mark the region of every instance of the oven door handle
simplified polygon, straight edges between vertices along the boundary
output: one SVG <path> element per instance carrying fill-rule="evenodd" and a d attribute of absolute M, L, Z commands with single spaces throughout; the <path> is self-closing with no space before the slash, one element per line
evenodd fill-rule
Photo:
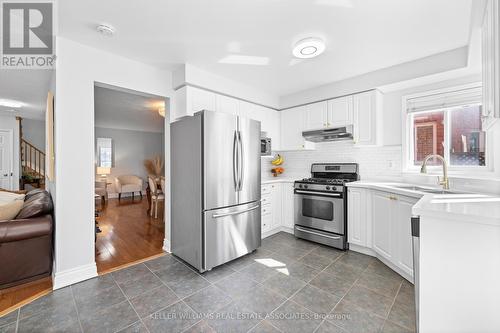
<path fill-rule="evenodd" d="M 316 232 L 309 230 L 304 229 L 298 226 L 295 226 L 296 229 L 302 232 L 309 233 L 315 235 L 332 239 L 337 240 L 338 240 L 342 237 L 338 236 L 333 236 L 327 235 L 317 232 Z"/>
<path fill-rule="evenodd" d="M 341 197 L 342 195 L 343 194 L 337 193 L 333 193 L 315 192 L 299 190 L 295 190 L 295 193 L 311 195 L 317 195 L 333 197 Z"/>

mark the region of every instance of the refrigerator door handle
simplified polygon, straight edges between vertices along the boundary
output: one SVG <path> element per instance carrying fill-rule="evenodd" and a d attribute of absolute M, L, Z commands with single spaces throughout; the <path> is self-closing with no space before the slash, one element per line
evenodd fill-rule
<path fill-rule="evenodd" d="M 237 157 L 238 151 L 238 135 L 236 130 L 234 131 L 233 146 L 233 175 L 234 185 L 235 191 L 238 191 L 239 182 L 238 175 L 238 164 L 237 166 L 238 161 Z"/>
<path fill-rule="evenodd" d="M 260 204 L 257 205 L 243 210 L 228 212 L 229 213 L 215 214 L 211 216 L 214 218 L 219 218 L 227 216 L 235 215 L 240 214 L 257 209 L 260 207 Z"/>
<path fill-rule="evenodd" d="M 243 142 L 241 136 L 241 131 L 238 131 L 239 145 L 239 168 L 240 166 L 239 175 L 239 192 L 240 190 L 241 192 L 244 179 L 244 167 L 245 163 L 244 158 L 244 153 Z"/>

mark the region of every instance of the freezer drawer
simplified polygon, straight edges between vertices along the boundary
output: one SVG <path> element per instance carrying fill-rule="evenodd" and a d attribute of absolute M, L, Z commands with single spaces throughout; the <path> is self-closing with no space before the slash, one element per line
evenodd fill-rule
<path fill-rule="evenodd" d="M 204 214 L 204 250 L 204 270 L 208 270 L 249 253 L 261 246 L 261 212 L 260 201 L 217 210 L 207 211 Z"/>

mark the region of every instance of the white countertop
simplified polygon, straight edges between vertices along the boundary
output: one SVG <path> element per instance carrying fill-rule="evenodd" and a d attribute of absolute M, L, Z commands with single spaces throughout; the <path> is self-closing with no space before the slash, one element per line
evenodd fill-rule
<path fill-rule="evenodd" d="M 447 194 L 445 195 L 425 195 L 413 208 L 413 214 L 423 216 L 427 215 L 447 219 L 451 218 L 457 220 L 474 223 L 500 226 L 500 197 L 483 194 Z"/>
<path fill-rule="evenodd" d="M 410 186 L 414 184 L 410 184 L 385 182 L 360 181 L 353 182 L 347 183 L 346 182 L 346 186 L 349 187 L 368 188 L 383 191 L 389 191 L 387 192 L 418 198 L 423 197 L 427 193 L 411 190 L 398 188 L 397 185 L 406 185 Z M 424 187 L 426 186 L 421 186 Z"/>
<path fill-rule="evenodd" d="M 276 177 L 263 179 L 261 180 L 261 184 L 268 184 L 284 182 L 293 182 L 298 179 L 301 179 L 299 178 L 293 177 L 295 178 L 287 177 L 279 177 L 281 176 Z"/>
<path fill-rule="evenodd" d="M 386 191 L 397 194 L 421 198 L 413 207 L 413 214 L 423 216 L 431 216 L 446 219 L 453 219 L 467 222 L 500 226 L 500 197 L 486 194 L 465 193 L 430 194 L 423 192 L 407 189 L 403 189 L 396 187 L 402 185 L 429 188 L 428 186 L 424 186 L 411 184 L 382 182 L 358 181 L 346 184 L 349 187 L 368 188 L 377 190 Z"/>

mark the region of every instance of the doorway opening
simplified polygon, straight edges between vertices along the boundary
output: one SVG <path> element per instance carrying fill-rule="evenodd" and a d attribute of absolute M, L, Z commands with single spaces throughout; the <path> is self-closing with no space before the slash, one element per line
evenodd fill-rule
<path fill-rule="evenodd" d="M 103 274 L 163 253 L 165 234 L 165 107 L 168 101 L 163 97 L 112 86 L 96 83 L 94 87 L 94 112 L 95 126 L 94 130 L 95 148 L 95 231 L 95 257 L 98 273 Z"/>

